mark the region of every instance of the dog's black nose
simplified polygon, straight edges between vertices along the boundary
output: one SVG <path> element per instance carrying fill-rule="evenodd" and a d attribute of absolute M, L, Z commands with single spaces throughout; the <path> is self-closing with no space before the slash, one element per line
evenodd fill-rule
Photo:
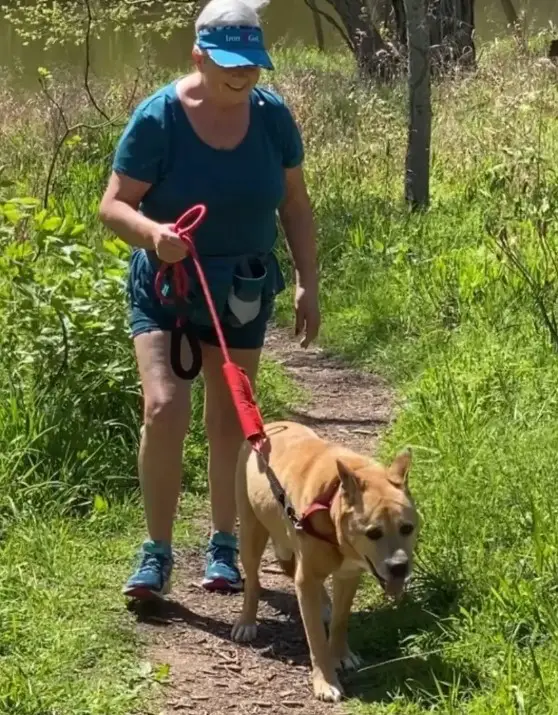
<path fill-rule="evenodd" d="M 408 559 L 405 557 L 395 557 L 397 558 L 388 559 L 386 563 L 388 569 L 391 576 L 395 578 L 403 578 L 407 575 L 409 566 Z"/>

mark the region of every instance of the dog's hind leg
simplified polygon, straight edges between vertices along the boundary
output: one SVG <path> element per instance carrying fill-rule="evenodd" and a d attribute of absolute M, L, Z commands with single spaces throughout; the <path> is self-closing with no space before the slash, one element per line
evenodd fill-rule
<path fill-rule="evenodd" d="M 285 575 L 294 580 L 296 569 L 296 558 L 294 554 L 287 558 L 287 554 L 281 552 L 276 546 L 275 551 L 278 564 Z M 331 601 L 325 585 L 322 588 L 322 595 L 321 599 L 322 603 L 322 619 L 325 625 L 329 625 L 331 618 Z"/>
<path fill-rule="evenodd" d="M 294 578 L 296 566 L 296 559 L 294 553 L 291 548 L 287 548 L 278 541 L 272 538 L 273 548 L 277 562 L 285 575 L 290 578 Z"/>
<path fill-rule="evenodd" d="M 333 579 L 333 597 L 332 614 L 329 632 L 329 648 L 336 669 L 347 670 L 356 670 L 362 663 L 360 657 L 351 652 L 348 643 L 348 625 L 351 608 L 360 580 L 360 572 L 354 575 L 341 577 L 334 574 Z"/>
<path fill-rule="evenodd" d="M 257 626 L 256 622 L 260 590 L 260 585 L 258 573 L 261 559 L 267 543 L 269 535 L 267 531 L 258 520 L 252 509 L 248 507 L 240 516 L 240 523 L 239 534 L 240 558 L 245 574 L 243 611 L 233 626 L 231 634 L 232 639 L 237 642 L 246 642 L 254 640 L 257 634 Z"/>
<path fill-rule="evenodd" d="M 331 600 L 329 596 L 328 592 L 324 584 L 322 588 L 322 619 L 325 625 L 328 626 L 330 625 L 332 613 L 332 607 Z"/>
<path fill-rule="evenodd" d="M 294 577 L 296 566 L 296 561 L 294 553 L 289 560 L 285 560 L 278 558 L 277 560 L 281 569 L 286 576 L 292 579 Z"/>
<path fill-rule="evenodd" d="M 275 543 L 274 544 L 274 549 L 277 561 L 281 569 L 286 576 L 294 580 L 296 569 L 296 558 L 293 552 L 282 548 Z M 322 590 L 322 619 L 325 625 L 329 625 L 331 618 L 331 601 L 324 583 Z"/>

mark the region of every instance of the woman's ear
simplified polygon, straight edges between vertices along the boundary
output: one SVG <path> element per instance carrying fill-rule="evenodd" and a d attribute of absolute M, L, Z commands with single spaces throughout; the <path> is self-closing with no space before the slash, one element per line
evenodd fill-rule
<path fill-rule="evenodd" d="M 192 51 L 192 58 L 195 65 L 197 69 L 201 71 L 202 68 L 204 55 L 197 45 L 194 45 Z"/>

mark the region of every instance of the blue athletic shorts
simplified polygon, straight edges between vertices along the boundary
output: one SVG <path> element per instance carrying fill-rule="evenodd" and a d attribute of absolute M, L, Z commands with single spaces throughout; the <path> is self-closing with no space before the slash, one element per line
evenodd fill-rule
<path fill-rule="evenodd" d="M 155 293 L 155 274 L 144 251 L 135 249 L 131 257 L 129 269 L 128 284 L 130 315 L 130 327 L 133 338 L 141 334 L 156 331 L 170 331 L 176 326 L 177 316 L 176 309 L 171 305 L 163 305 Z M 258 349 L 263 346 L 268 323 L 272 315 L 275 301 L 271 298 L 263 302 L 260 312 L 254 319 L 242 326 L 232 326 L 223 321 L 222 327 L 227 346 L 232 349 Z M 185 317 L 201 342 L 218 347 L 218 340 L 214 329 L 207 325 L 199 325 L 189 320 L 186 313 Z"/>

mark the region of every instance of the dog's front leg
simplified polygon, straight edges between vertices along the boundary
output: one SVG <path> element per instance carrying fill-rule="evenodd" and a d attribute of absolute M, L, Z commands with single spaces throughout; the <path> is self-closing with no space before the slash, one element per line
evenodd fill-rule
<path fill-rule="evenodd" d="M 359 656 L 351 652 L 348 643 L 348 624 L 352 605 L 360 580 L 360 572 L 355 574 L 346 574 L 341 575 L 333 574 L 333 595 L 332 614 L 329 633 L 329 649 L 336 669 L 353 670 L 359 667 L 362 662 Z"/>
<path fill-rule="evenodd" d="M 325 627 L 323 622 L 321 609 L 323 590 L 323 580 L 308 571 L 308 565 L 303 558 L 297 561 L 297 567 L 295 575 L 295 587 L 311 657 L 313 688 L 315 696 L 320 700 L 332 702 L 340 702 L 343 693 L 342 688 L 338 680 L 328 647 Z"/>

